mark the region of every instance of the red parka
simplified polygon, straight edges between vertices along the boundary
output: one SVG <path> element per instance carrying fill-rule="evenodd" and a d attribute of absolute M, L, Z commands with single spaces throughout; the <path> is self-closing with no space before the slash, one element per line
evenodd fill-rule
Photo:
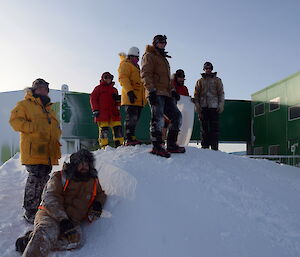
<path fill-rule="evenodd" d="M 172 81 L 174 87 L 176 91 L 179 95 L 189 96 L 189 93 L 187 87 L 183 85 L 178 85 L 175 78 Z"/>
<path fill-rule="evenodd" d="M 99 112 L 99 116 L 94 118 L 95 122 L 108 121 L 120 121 L 121 119 L 119 108 L 120 103 L 115 100 L 114 95 L 118 95 L 118 91 L 117 90 L 114 86 L 115 83 L 113 82 L 108 85 L 106 82 L 101 79 L 100 84 L 94 88 L 94 89 L 90 96 L 90 104 L 93 111 L 98 110 Z M 103 78 L 104 73 L 101 77 Z"/>

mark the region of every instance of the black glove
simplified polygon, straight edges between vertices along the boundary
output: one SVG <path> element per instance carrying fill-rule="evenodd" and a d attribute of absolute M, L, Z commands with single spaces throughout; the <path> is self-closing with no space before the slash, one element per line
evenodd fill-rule
<path fill-rule="evenodd" d="M 120 102 L 121 100 L 121 96 L 117 94 L 114 93 L 112 96 L 113 98 L 116 102 Z"/>
<path fill-rule="evenodd" d="M 150 105 L 156 105 L 157 103 L 157 95 L 155 90 L 150 92 L 148 97 Z"/>
<path fill-rule="evenodd" d="M 77 231 L 75 227 L 72 222 L 68 219 L 63 219 L 60 223 L 60 233 L 64 235 L 68 240 L 69 242 L 73 243 L 78 242 L 80 236 Z"/>
<path fill-rule="evenodd" d="M 95 118 L 99 116 L 100 112 L 98 110 L 95 110 L 92 112 L 92 116 Z"/>
<path fill-rule="evenodd" d="M 133 90 L 132 90 L 128 92 L 127 93 L 130 103 L 132 103 L 132 105 L 135 101 L 135 99 L 137 99 L 136 95 L 135 95 Z"/>
<path fill-rule="evenodd" d="M 177 101 L 181 100 L 180 99 L 180 96 L 174 89 L 172 92 L 172 97 Z"/>
<path fill-rule="evenodd" d="M 99 217 L 101 216 L 102 210 L 102 206 L 100 202 L 99 201 L 95 201 L 92 206 L 92 212 L 94 216 Z"/>

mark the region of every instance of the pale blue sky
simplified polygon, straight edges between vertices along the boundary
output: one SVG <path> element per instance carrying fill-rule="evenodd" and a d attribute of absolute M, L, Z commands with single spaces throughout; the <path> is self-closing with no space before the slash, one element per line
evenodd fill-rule
<path fill-rule="evenodd" d="M 67 83 L 72 91 L 91 92 L 98 83 L 101 73 L 108 70 L 114 74 L 117 82 L 117 71 L 119 63 L 119 51 L 127 51 L 132 46 L 137 46 L 143 54 L 146 44 L 151 44 L 154 34 L 165 34 L 168 38 L 167 52 L 173 57 L 170 62 L 172 72 L 181 67 L 186 73 L 186 83 L 192 95 L 196 80 L 199 79 L 204 61 L 211 61 L 223 81 L 226 99 L 250 99 L 251 94 L 300 70 L 300 0 L 288 0 L 284 1 L 270 0 L 234 1 L 230 0 L 202 1 L 156 1 L 123 1 L 119 0 L 103 1 L 73 1 L 54 0 L 48 1 L 0 0 L 0 91 L 19 90 L 31 85 L 32 81 L 39 77 L 45 78 L 53 89 L 60 89 L 61 84 Z"/>

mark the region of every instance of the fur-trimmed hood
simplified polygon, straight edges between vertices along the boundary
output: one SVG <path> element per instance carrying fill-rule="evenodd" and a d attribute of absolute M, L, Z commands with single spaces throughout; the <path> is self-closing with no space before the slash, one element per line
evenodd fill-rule
<path fill-rule="evenodd" d="M 201 73 L 201 76 L 204 78 L 213 78 L 217 77 L 217 72 L 213 72 L 209 74 L 203 73 Z"/>
<path fill-rule="evenodd" d="M 87 177 L 95 178 L 98 177 L 98 173 L 94 166 L 95 161 L 93 153 L 85 149 L 80 149 L 78 152 L 74 153 L 70 156 L 70 162 L 68 163 L 65 162 L 63 166 L 63 170 L 66 174 L 68 179 L 78 179 L 77 168 L 80 163 L 85 162 L 89 164 L 89 173 Z"/>

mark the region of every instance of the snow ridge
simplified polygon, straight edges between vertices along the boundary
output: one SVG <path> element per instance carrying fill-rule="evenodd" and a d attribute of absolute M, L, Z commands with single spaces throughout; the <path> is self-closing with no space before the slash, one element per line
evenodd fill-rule
<path fill-rule="evenodd" d="M 69 252 L 55 252 L 50 256 L 95 256 L 112 257 L 119 256 L 126 257 L 155 256 L 162 257 L 197 256 L 216 257 L 220 256 L 241 257 L 293 257 L 300 256 L 300 220 L 299 216 L 300 184 L 300 169 L 263 160 L 255 160 L 219 152 L 188 147 L 185 154 L 173 154 L 169 160 L 149 154 L 150 146 L 109 148 L 94 152 L 100 181 L 109 196 L 102 219 L 91 225 L 84 224 L 85 246 L 78 250 Z M 5 250 L 0 255 L 4 257 L 19 256 L 14 250 L 14 240 L 30 227 L 23 221 L 21 208 L 26 172 L 16 156 L 0 167 L 0 248 Z M 61 161 L 60 168 L 66 155 Z"/>

